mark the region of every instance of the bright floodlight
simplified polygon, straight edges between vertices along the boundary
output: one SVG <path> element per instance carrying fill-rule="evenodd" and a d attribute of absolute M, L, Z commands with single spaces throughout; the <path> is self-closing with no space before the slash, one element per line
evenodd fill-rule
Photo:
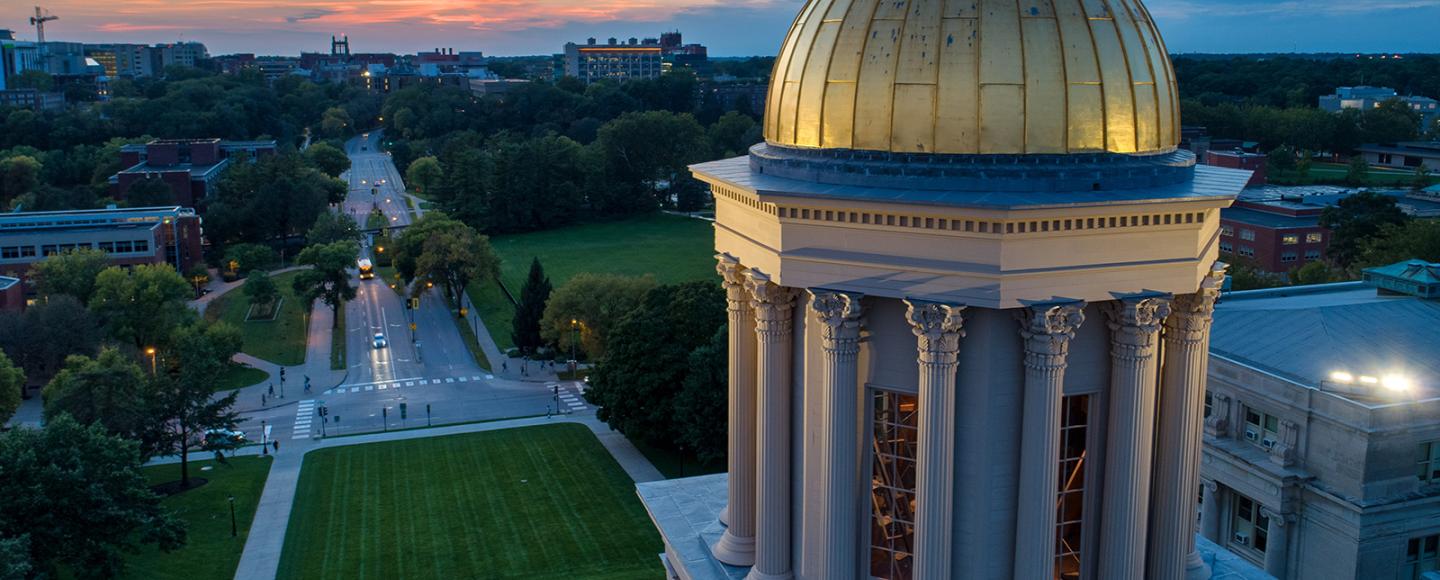
<path fill-rule="evenodd" d="M 1373 385 L 1378 383 L 1379 381 L 1376 377 L 1365 375 L 1359 376 L 1359 382 L 1366 384 Z"/>
<path fill-rule="evenodd" d="M 1381 382 L 1382 386 L 1393 391 L 1405 391 L 1409 390 L 1411 386 L 1411 382 L 1407 377 L 1396 374 L 1390 374 L 1384 376 Z"/>
<path fill-rule="evenodd" d="M 1355 378 L 1351 373 L 1343 371 L 1335 371 L 1329 374 L 1330 380 L 1341 383 L 1350 383 L 1354 382 Z"/>

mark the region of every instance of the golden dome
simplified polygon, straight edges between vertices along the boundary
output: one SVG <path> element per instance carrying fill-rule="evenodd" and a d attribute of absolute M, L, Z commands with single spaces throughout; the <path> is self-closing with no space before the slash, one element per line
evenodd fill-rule
<path fill-rule="evenodd" d="M 1179 139 L 1179 106 L 1173 68 L 1154 22 L 1140 0 L 808 0 L 786 37 L 773 72 L 764 121 L 766 140 L 775 145 L 916 153 L 975 154 L 1156 153 L 1175 149 Z"/>

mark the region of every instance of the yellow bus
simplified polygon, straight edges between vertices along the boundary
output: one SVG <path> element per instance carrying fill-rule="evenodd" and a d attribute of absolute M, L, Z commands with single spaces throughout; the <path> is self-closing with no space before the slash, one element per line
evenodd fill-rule
<path fill-rule="evenodd" d="M 358 260 L 359 277 L 363 280 L 374 278 L 374 271 L 373 266 L 370 260 L 365 258 L 363 258 Z"/>

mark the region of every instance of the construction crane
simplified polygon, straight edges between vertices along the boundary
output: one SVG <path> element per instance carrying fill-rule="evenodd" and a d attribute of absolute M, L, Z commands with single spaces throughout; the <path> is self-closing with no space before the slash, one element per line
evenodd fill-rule
<path fill-rule="evenodd" d="M 29 23 L 37 28 L 38 41 L 42 43 L 45 42 L 44 26 L 45 22 L 57 20 L 60 18 L 52 14 L 48 10 L 44 10 L 39 6 L 35 6 L 35 16 L 28 19 Z"/>

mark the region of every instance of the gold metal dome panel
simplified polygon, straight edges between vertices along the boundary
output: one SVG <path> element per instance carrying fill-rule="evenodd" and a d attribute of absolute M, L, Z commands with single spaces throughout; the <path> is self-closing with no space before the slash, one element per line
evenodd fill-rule
<path fill-rule="evenodd" d="M 1175 149 L 1179 136 L 1179 105 L 1173 68 L 1156 26 L 1140 0 L 809 0 L 791 27 L 775 63 L 764 119 L 766 141 L 783 146 L 952 154 L 1156 153 Z"/>

